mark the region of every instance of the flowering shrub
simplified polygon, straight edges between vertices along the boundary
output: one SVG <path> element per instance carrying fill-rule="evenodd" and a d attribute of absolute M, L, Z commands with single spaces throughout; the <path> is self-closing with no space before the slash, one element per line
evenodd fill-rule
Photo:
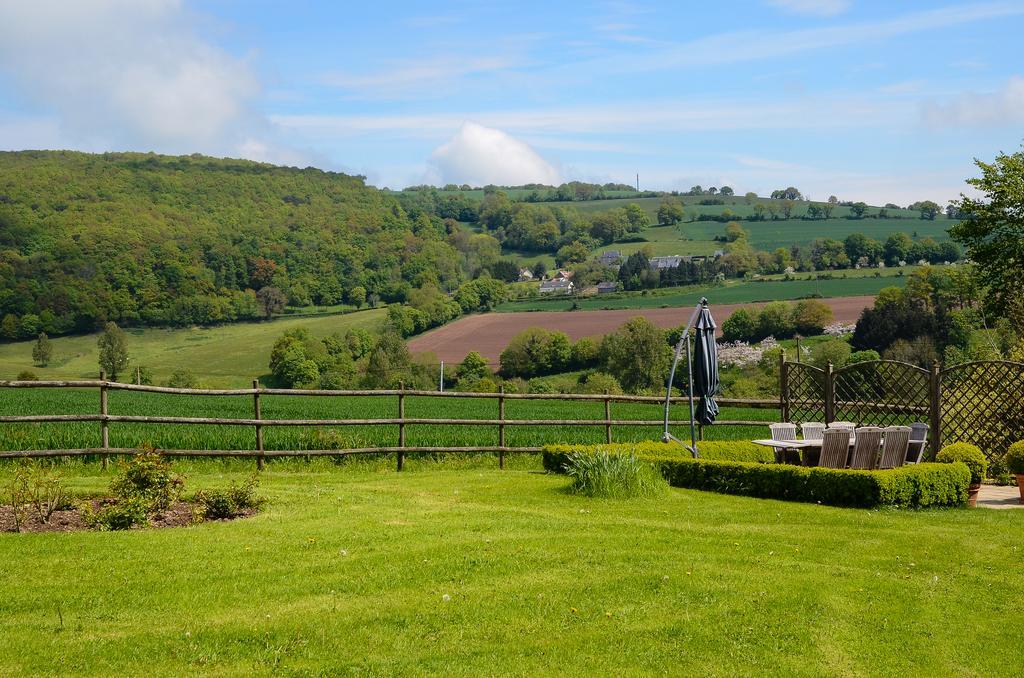
<path fill-rule="evenodd" d="M 757 345 L 752 345 L 742 341 L 720 343 L 718 349 L 719 364 L 726 367 L 744 367 L 756 364 L 760 361 L 764 353 L 778 347 L 778 342 L 772 337 L 768 337 Z"/>
<path fill-rule="evenodd" d="M 856 328 L 856 324 L 845 324 L 840 322 L 836 322 L 829 325 L 824 328 L 824 333 L 827 335 L 839 337 L 848 334 L 852 334 Z"/>

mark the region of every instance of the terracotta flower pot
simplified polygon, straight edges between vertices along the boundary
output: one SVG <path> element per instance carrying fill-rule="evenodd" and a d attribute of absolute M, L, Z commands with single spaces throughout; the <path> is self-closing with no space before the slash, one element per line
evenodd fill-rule
<path fill-rule="evenodd" d="M 1017 483 L 1020 493 L 1020 498 L 1019 502 L 1024 505 L 1024 474 L 1016 474 Z"/>
<path fill-rule="evenodd" d="M 976 507 L 979 493 L 981 488 L 981 483 L 969 485 L 969 498 L 968 503 L 969 507 Z"/>

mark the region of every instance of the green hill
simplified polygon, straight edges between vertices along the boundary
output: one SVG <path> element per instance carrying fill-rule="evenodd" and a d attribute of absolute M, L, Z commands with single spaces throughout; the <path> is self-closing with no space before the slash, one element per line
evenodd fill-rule
<path fill-rule="evenodd" d="M 130 153 L 89 154 L 73 152 L 0 152 L 0 338 L 27 338 L 42 330 L 54 334 L 91 330 L 106 319 L 125 325 L 191 326 L 253 319 L 261 314 L 254 291 L 268 286 L 282 289 L 291 305 L 332 305 L 344 302 L 358 286 L 384 300 L 403 299 L 409 289 L 427 280 L 447 284 L 460 278 L 459 252 L 446 241 L 441 218 L 411 218 L 393 197 L 365 185 L 363 178 L 313 169 L 286 168 L 247 161 L 194 156 L 178 157 Z"/>
<path fill-rule="evenodd" d="M 130 367 L 122 380 L 131 380 L 136 366 L 146 367 L 155 383 L 162 384 L 175 372 L 184 369 L 192 371 L 204 387 L 249 387 L 252 379 L 267 373 L 271 349 L 276 339 L 289 329 L 304 328 L 321 337 L 359 327 L 375 333 L 383 321 L 386 311 L 379 308 L 351 313 L 305 317 L 282 317 L 269 322 L 237 323 L 206 328 L 193 327 L 178 329 L 138 328 L 126 330 Z M 24 370 L 29 370 L 41 379 L 89 379 L 98 377 L 98 361 L 97 334 L 53 338 L 53 358 L 47 367 L 34 366 L 32 359 L 32 340 L 0 344 L 0 379 L 13 379 Z"/>

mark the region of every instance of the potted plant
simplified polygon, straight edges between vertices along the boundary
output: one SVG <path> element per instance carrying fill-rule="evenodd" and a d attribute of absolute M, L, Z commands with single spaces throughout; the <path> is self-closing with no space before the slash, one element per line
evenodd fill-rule
<path fill-rule="evenodd" d="M 943 448 L 936 457 L 936 461 L 940 463 L 950 463 L 961 462 L 967 466 L 971 474 L 968 505 L 972 507 L 976 506 L 978 496 L 982 481 L 986 475 L 988 467 L 988 462 L 983 452 L 977 446 L 966 443 L 954 443 Z"/>
<path fill-rule="evenodd" d="M 1021 496 L 1020 503 L 1024 504 L 1024 441 L 1020 441 L 1011 445 L 1008 449 L 1004 457 L 1004 462 L 1009 472 L 1016 475 L 1017 482 Z"/>

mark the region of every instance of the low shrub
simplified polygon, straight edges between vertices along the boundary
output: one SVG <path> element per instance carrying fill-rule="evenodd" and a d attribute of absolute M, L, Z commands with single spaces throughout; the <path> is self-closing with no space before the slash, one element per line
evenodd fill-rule
<path fill-rule="evenodd" d="M 671 486 L 774 499 L 818 503 L 830 505 L 869 508 L 878 506 L 929 507 L 958 506 L 966 502 L 971 472 L 965 464 L 920 464 L 879 471 L 842 470 L 724 460 L 688 458 L 682 454 L 660 455 L 638 451 L 658 444 L 643 443 L 635 445 L 622 444 L 616 452 L 609 446 L 551 446 L 544 449 L 544 465 L 549 471 L 565 473 L 569 454 L 630 454 L 631 447 L 639 460 L 654 463 Z"/>
<path fill-rule="evenodd" d="M 573 479 L 569 487 L 571 492 L 590 497 L 619 498 L 650 497 L 663 492 L 668 486 L 665 480 L 652 463 L 648 461 L 641 461 L 635 454 L 611 454 L 605 450 L 592 453 L 580 452 L 570 454 L 565 465 L 565 472 Z"/>
<path fill-rule="evenodd" d="M 16 531 L 20 531 L 29 512 L 33 511 L 41 523 L 48 524 L 55 511 L 69 509 L 73 506 L 72 496 L 65 486 L 61 475 L 50 466 L 43 463 L 33 463 L 25 459 L 15 470 L 7 484 L 7 501 L 11 506 Z"/>
<path fill-rule="evenodd" d="M 236 485 L 233 481 L 228 488 L 203 491 L 197 492 L 196 499 L 201 517 L 205 520 L 229 519 L 239 516 L 247 510 L 259 508 L 265 500 L 255 494 L 258 486 L 258 478 L 254 475 L 240 485 Z"/>
<path fill-rule="evenodd" d="M 134 527 L 147 524 L 149 511 L 146 501 L 138 496 L 118 500 L 117 502 L 103 507 L 98 512 L 93 512 L 88 507 L 83 510 L 86 523 L 91 527 L 104 531 L 128 530 Z"/>
<path fill-rule="evenodd" d="M 943 447 L 936 457 L 936 462 L 945 463 L 963 462 L 971 471 L 971 484 L 980 484 L 985 478 L 988 468 L 988 461 L 981 449 L 974 445 L 968 443 L 958 442 Z"/>
<path fill-rule="evenodd" d="M 1024 441 L 1019 441 L 1010 446 L 1003 458 L 1004 463 L 1009 473 L 1019 475 L 1024 473 Z"/>
<path fill-rule="evenodd" d="M 173 503 L 179 499 L 185 480 L 180 476 L 172 472 L 170 465 L 155 452 L 147 451 L 137 454 L 124 464 L 119 475 L 111 482 L 110 489 L 115 498 L 120 502 L 138 499 L 146 508 L 146 512 L 159 512 L 165 510 Z"/>

